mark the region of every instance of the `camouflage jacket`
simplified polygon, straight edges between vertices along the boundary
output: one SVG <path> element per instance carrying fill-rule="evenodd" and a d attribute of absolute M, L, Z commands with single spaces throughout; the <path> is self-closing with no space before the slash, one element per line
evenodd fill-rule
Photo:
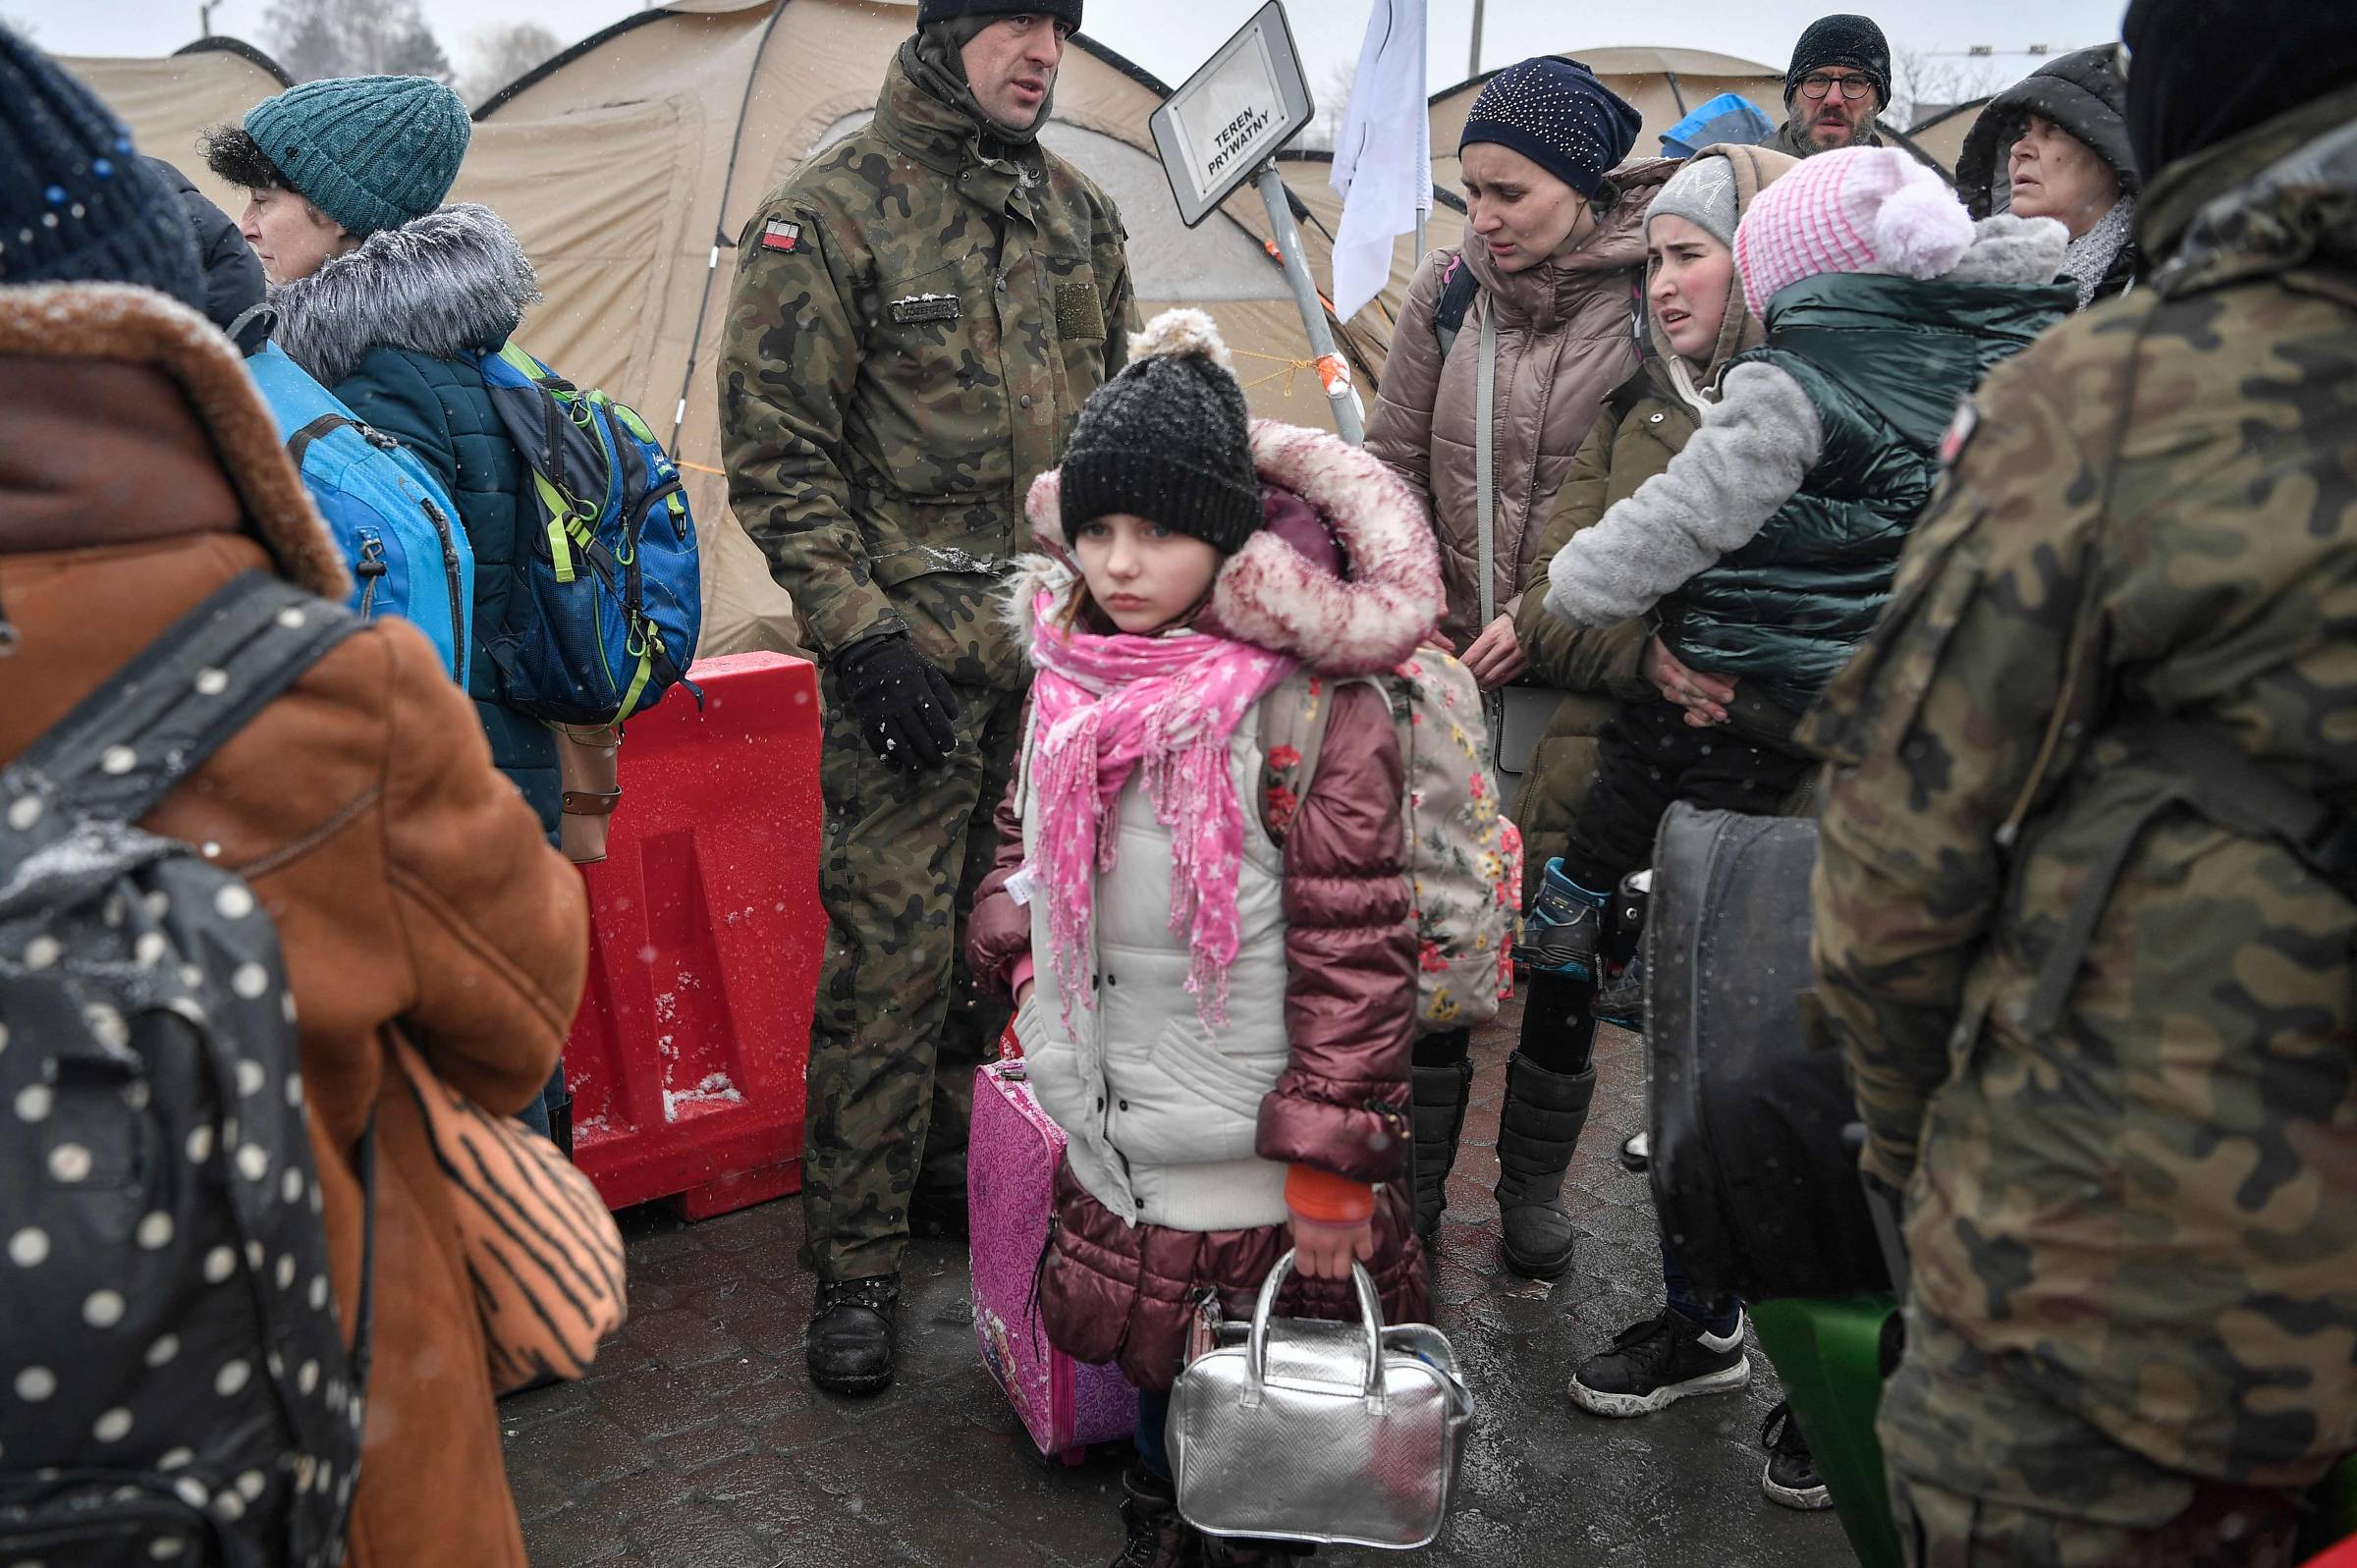
<path fill-rule="evenodd" d="M 1011 158 L 986 151 L 977 123 L 918 88 L 896 58 L 871 124 L 799 166 L 756 210 L 742 233 L 719 373 L 721 421 L 732 507 L 795 603 L 808 645 L 826 657 L 866 636 L 904 628 L 955 680 L 1003 685 L 1021 675 L 992 598 L 996 577 L 1023 546 L 1023 498 L 1033 477 L 1056 464 L 1082 402 L 1124 363 L 1135 316 L 1122 226 L 1111 200 L 1070 164 L 1034 143 Z"/>
<path fill-rule="evenodd" d="M 2168 263 L 2153 285 L 2068 321 L 1991 376 L 1948 437 L 1952 471 L 1908 544 L 1891 608 L 1801 730 L 1832 763 L 1815 899 L 1819 997 L 1847 1054 L 1875 1174 L 1906 1186 L 1915 1304 L 2129 1448 L 2171 1470 L 2257 1486 L 2304 1485 L 2357 1441 L 2357 1012 L 2351 957 L 2357 911 L 2274 838 L 2239 834 L 2164 797 L 2180 776 L 2139 760 L 2123 738 L 2142 718 L 2190 720 L 2328 807 L 2357 800 L 2357 128 L 2354 90 L 2309 106 L 2166 172 L 2141 215 L 2149 253 Z"/>

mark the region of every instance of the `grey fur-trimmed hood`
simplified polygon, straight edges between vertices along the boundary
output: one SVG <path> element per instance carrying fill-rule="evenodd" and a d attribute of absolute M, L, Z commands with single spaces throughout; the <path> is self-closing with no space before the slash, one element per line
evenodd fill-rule
<path fill-rule="evenodd" d="M 517 329 L 524 307 L 542 299 L 533 268 L 514 234 L 494 212 L 475 203 L 445 205 L 398 228 L 371 234 L 355 252 L 329 260 L 309 277 L 272 288 L 269 299 L 279 318 L 274 340 L 319 382 L 331 388 L 348 378 L 370 349 L 389 346 L 446 360 L 500 348 Z"/>

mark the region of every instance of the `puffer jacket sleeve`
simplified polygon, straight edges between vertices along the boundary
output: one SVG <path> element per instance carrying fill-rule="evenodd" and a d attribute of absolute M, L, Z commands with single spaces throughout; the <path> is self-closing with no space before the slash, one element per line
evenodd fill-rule
<path fill-rule="evenodd" d="M 489 1110 L 512 1114 L 541 1090 L 553 1069 L 578 1004 L 586 970 L 588 912 L 581 877 L 544 838 L 532 809 L 495 769 L 473 706 L 450 680 L 431 645 L 406 624 L 383 628 L 389 649 L 389 731 L 382 785 L 385 866 L 411 986 L 401 1019 L 438 1075 Z"/>
<path fill-rule="evenodd" d="M 1024 852 L 1018 803 L 1024 771 L 1019 766 L 992 817 L 998 845 L 993 868 L 981 884 L 967 921 L 966 953 L 969 970 L 976 984 L 988 996 L 1012 1001 L 1014 970 L 1031 948 L 1031 924 L 1027 910 L 1007 892 L 1007 884 L 1023 863 Z"/>
<path fill-rule="evenodd" d="M 1337 690 L 1317 769 L 1285 839 L 1284 876 L 1288 976 L 1285 1011 L 1291 1059 L 1259 1112 L 1255 1151 L 1262 1157 L 1368 1183 L 1399 1178 L 1406 1156 L 1409 1054 L 1417 1001 L 1417 947 L 1406 884 L 1402 820 L 1403 765 L 1387 698 L 1370 684 L 1352 683 Z"/>
<path fill-rule="evenodd" d="M 1381 375 L 1377 403 L 1367 422 L 1365 448 L 1411 485 L 1430 513 L 1432 509 L 1431 470 L 1432 424 L 1444 360 L 1432 324 L 1442 290 L 1442 279 L 1451 251 L 1437 250 L 1427 255 L 1418 269 L 1392 336 L 1389 352 Z"/>

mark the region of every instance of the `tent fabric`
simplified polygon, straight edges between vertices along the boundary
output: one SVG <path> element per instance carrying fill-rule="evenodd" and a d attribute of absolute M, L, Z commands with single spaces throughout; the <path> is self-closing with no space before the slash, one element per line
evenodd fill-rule
<path fill-rule="evenodd" d="M 192 180 L 204 194 L 234 216 L 247 205 L 247 193 L 218 180 L 204 164 L 198 144 L 199 134 L 214 126 L 239 123 L 248 108 L 286 88 L 289 80 L 259 53 L 231 40 L 215 39 L 195 43 L 180 53 L 159 59 L 74 57 L 60 59 L 60 65 L 97 94 L 130 128 L 140 152 L 171 162 Z"/>
<path fill-rule="evenodd" d="M 549 302 L 527 319 L 522 338 L 544 358 L 631 402 L 666 435 L 674 424 L 698 518 L 725 516 L 725 480 L 720 476 L 716 370 L 736 236 L 755 205 L 797 163 L 870 115 L 893 50 L 913 27 L 913 5 L 874 0 L 793 0 L 782 6 L 696 0 L 633 18 L 502 95 L 484 112 L 459 193 L 496 208 L 514 225 L 540 268 Z M 1294 368 L 1311 357 L 1256 191 L 1243 189 L 1194 232 L 1180 224 L 1147 126 L 1166 89 L 1133 66 L 1084 45 L 1067 55 L 1046 143 L 1097 179 L 1123 210 L 1142 311 L 1198 303 L 1218 317 L 1257 414 L 1321 426 L 1331 419 L 1315 376 Z M 617 201 L 593 165 L 565 149 L 577 121 L 600 116 L 651 115 L 658 107 L 670 116 L 669 179 L 686 216 L 676 223 L 650 202 Z M 792 616 L 741 529 L 718 529 L 707 572 L 706 651 L 773 646 Z M 1363 385 L 1371 385 L 1388 342 L 1388 318 L 1373 306 L 1348 338 Z M 1305 234 L 1313 275 L 1323 275 L 1327 245 Z"/>

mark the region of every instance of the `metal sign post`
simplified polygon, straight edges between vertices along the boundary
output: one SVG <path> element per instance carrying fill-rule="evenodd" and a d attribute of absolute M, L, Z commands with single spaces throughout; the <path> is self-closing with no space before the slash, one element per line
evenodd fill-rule
<path fill-rule="evenodd" d="M 1364 445 L 1364 431 L 1362 409 L 1330 329 L 1327 314 L 1310 272 L 1281 176 L 1273 160 L 1260 167 L 1256 179 L 1291 288 L 1301 314 L 1313 353 L 1317 356 L 1338 432 L 1353 446 Z M 1339 375 L 1328 372 L 1325 367 L 1338 364 L 1344 367 Z"/>
<path fill-rule="evenodd" d="M 1149 124 L 1182 219 L 1189 228 L 1199 224 L 1247 180 L 1255 180 L 1263 196 L 1279 252 L 1298 306 L 1339 432 L 1355 445 L 1363 441 L 1363 420 L 1346 360 L 1337 351 L 1326 310 L 1309 270 L 1288 196 L 1274 163 L 1276 153 L 1314 121 L 1315 112 L 1282 0 L 1270 0 L 1152 115 Z"/>

